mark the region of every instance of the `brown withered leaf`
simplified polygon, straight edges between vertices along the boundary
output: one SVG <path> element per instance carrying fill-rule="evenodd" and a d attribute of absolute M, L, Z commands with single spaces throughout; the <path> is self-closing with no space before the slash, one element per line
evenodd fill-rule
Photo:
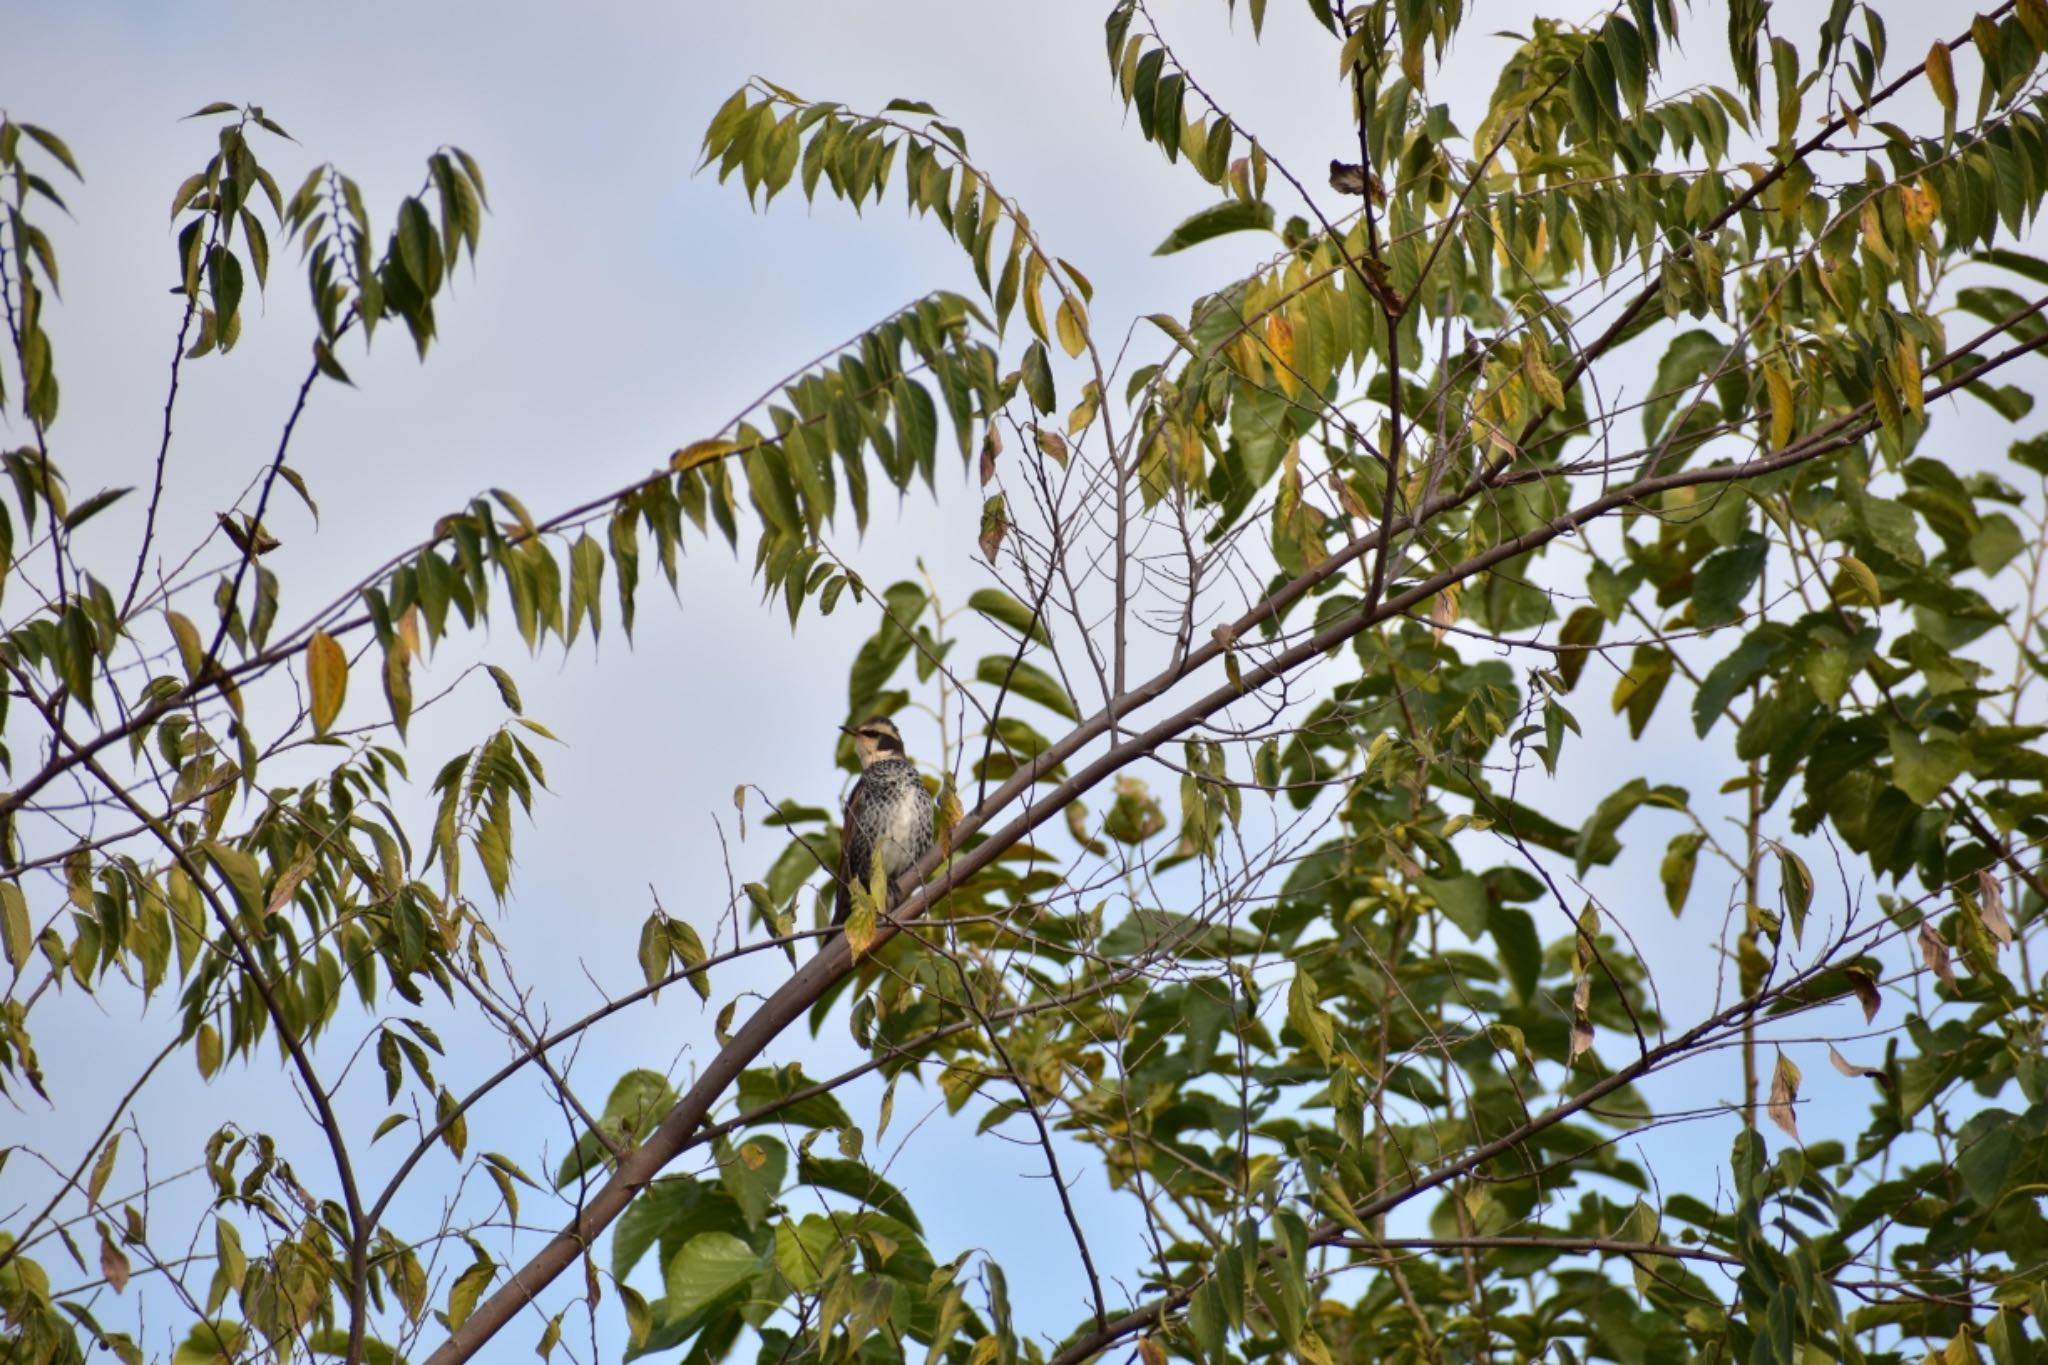
<path fill-rule="evenodd" d="M 1460 612 L 1460 597 L 1457 585 L 1451 583 L 1431 601 L 1431 622 L 1435 640 L 1441 642 L 1449 626 L 1458 620 Z"/>
<path fill-rule="evenodd" d="M 1034 427 L 1034 436 L 1041 451 L 1052 458 L 1063 467 L 1068 463 L 1069 453 L 1066 441 L 1058 432 L 1041 427 Z"/>
<path fill-rule="evenodd" d="M 1918 931 L 1917 942 L 1923 961 L 1928 968 L 1932 969 L 1940 980 L 1953 988 L 1956 984 L 1956 977 L 1951 961 L 1950 950 L 1931 918 L 1922 918 Z"/>
<path fill-rule="evenodd" d="M 1771 1120 L 1796 1142 L 1801 1140 L 1798 1132 L 1794 1107 L 1801 1078 L 1800 1069 L 1780 1052 L 1777 1056 L 1766 1111 Z"/>
<path fill-rule="evenodd" d="M 1002 453 L 1002 439 L 1000 429 L 992 423 L 987 430 L 980 452 L 979 463 L 979 472 L 980 484 L 985 487 L 991 482 L 995 474 L 997 457 Z"/>
<path fill-rule="evenodd" d="M 217 523 L 242 555 L 251 557 L 263 555 L 280 546 L 281 542 L 246 514 L 239 514 L 239 518 L 217 512 Z"/>
<path fill-rule="evenodd" d="M 1985 868 L 1977 872 L 1979 896 L 1979 914 L 1985 926 L 2002 947 L 2013 943 L 2013 930 L 2005 910 L 2002 884 Z"/>
<path fill-rule="evenodd" d="M 1857 1065 L 1848 1061 L 1833 1045 L 1829 1043 L 1828 1050 L 1831 1062 L 1837 1071 L 1846 1076 L 1854 1078 L 1864 1077 L 1873 1078 L 1884 1088 L 1889 1091 L 1891 1087 L 1891 1079 L 1881 1068 Z"/>
<path fill-rule="evenodd" d="M 981 516 L 978 544 L 986 560 L 992 565 L 996 562 L 1001 546 L 1009 528 L 1004 497 L 999 494 L 986 500 Z"/>
<path fill-rule="evenodd" d="M 1568 1066 L 1574 1065 L 1579 1057 L 1591 1049 L 1594 1039 L 1594 1030 L 1590 1022 L 1583 1020 L 1575 1020 L 1571 1026 L 1570 1045 Z"/>
<path fill-rule="evenodd" d="M 101 1225 L 100 1267 L 107 1283 L 118 1294 L 123 1293 L 132 1273 L 129 1260 L 113 1239 L 106 1227 Z"/>
<path fill-rule="evenodd" d="M 1866 1023 L 1873 1022 L 1881 1006 L 1881 998 L 1875 979 L 1861 968 L 1851 967 L 1843 969 L 1856 998 L 1863 1009 Z"/>

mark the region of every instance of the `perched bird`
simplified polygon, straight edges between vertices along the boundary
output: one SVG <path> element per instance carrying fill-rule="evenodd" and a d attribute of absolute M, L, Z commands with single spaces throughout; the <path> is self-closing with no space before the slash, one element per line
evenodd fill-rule
<path fill-rule="evenodd" d="M 893 908 L 897 899 L 895 880 L 929 850 L 934 840 L 934 802 L 913 764 L 907 760 L 901 734 L 889 719 L 877 716 L 842 731 L 852 736 L 863 770 L 845 806 L 833 925 L 843 925 L 851 912 L 851 885 L 868 886 L 875 862 L 879 861 L 888 888 L 885 908 Z"/>
<path fill-rule="evenodd" d="M 1378 175 L 1368 175 L 1364 166 L 1333 159 L 1330 163 L 1329 180 L 1333 190 L 1346 195 L 1368 196 L 1374 205 L 1384 205 L 1385 193 Z"/>

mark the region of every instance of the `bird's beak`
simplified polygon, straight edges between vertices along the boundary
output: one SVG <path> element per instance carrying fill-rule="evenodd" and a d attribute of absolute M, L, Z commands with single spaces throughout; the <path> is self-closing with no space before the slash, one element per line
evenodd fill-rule
<path fill-rule="evenodd" d="M 844 734 L 851 736 L 857 734 L 853 727 L 842 726 L 836 727 Z"/>

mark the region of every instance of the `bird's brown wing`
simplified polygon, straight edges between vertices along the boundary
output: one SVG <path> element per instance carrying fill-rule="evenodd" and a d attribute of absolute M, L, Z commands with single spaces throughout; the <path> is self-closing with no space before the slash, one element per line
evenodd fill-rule
<path fill-rule="evenodd" d="M 864 807 L 866 796 L 866 783 L 864 779 L 857 782 L 845 808 L 842 825 L 841 850 L 837 872 L 837 886 L 832 924 L 836 926 L 844 924 L 850 914 L 851 902 L 849 887 L 853 878 L 865 879 L 865 871 L 871 864 L 870 842 L 865 832 Z"/>

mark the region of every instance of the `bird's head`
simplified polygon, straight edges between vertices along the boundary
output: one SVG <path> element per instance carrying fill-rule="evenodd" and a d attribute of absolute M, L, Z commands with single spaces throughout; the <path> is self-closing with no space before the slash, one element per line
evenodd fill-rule
<path fill-rule="evenodd" d="M 891 720 L 879 716 L 868 719 L 855 726 L 841 726 L 842 731 L 853 738 L 856 751 L 863 769 L 882 759 L 905 757 L 905 748 L 899 732 Z"/>

